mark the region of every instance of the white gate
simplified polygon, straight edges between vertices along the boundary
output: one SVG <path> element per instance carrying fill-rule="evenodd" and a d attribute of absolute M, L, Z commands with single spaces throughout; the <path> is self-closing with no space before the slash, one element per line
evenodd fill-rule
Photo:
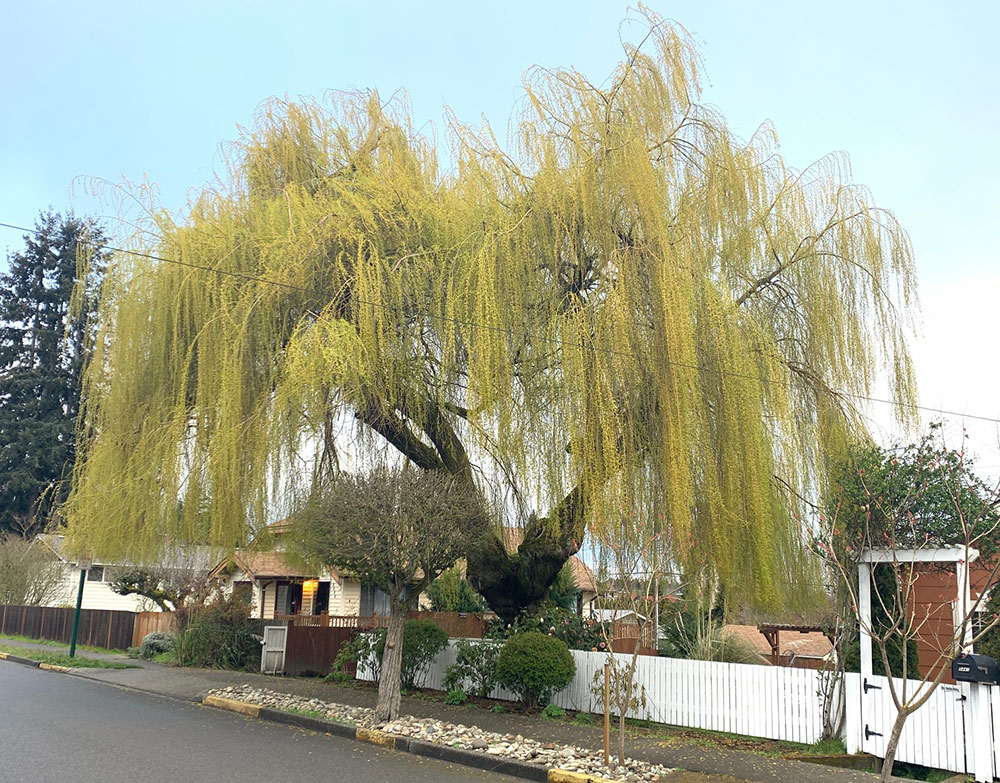
<path fill-rule="evenodd" d="M 965 724 L 968 687 L 963 684 L 953 685 L 940 685 L 920 708 L 909 716 L 904 724 L 895 755 L 895 760 L 964 773 L 969 769 L 966 756 Z M 859 750 L 882 758 L 897 714 L 889 689 L 889 681 L 886 677 L 848 673 L 845 677 L 848 706 L 846 731 L 849 753 Z M 909 701 L 920 687 L 929 687 L 919 681 L 909 680 L 906 684 L 906 697 Z M 900 678 L 893 678 L 899 695 L 905 683 Z"/>
<path fill-rule="evenodd" d="M 994 740 L 994 746 L 993 750 L 994 760 L 994 777 L 1000 777 L 1000 687 L 995 687 L 990 689 L 991 708 L 992 720 L 992 733 Z"/>
<path fill-rule="evenodd" d="M 284 672 L 284 668 L 287 634 L 287 626 L 265 626 L 264 631 L 264 638 L 262 642 L 261 673 L 278 674 Z"/>

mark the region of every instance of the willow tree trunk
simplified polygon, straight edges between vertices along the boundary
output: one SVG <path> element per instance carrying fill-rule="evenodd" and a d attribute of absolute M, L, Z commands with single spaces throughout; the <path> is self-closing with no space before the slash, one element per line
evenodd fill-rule
<path fill-rule="evenodd" d="M 544 518 L 533 516 L 528 520 L 516 551 L 509 552 L 502 535 L 489 535 L 469 552 L 467 559 L 467 577 L 473 588 L 483 596 L 492 610 L 506 623 L 511 623 L 523 611 L 533 611 L 544 598 L 549 587 L 569 558 L 577 552 L 584 536 L 587 496 L 583 486 L 577 486 Z"/>
<path fill-rule="evenodd" d="M 395 719 L 399 715 L 401 703 L 401 673 L 403 630 L 408 607 L 404 601 L 392 600 L 390 614 L 382 660 L 379 687 L 375 715 L 377 723 L 381 724 Z"/>

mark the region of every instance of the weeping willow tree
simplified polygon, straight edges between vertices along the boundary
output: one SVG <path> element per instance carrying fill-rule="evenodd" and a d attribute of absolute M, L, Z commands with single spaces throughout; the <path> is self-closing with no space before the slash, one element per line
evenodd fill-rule
<path fill-rule="evenodd" d="M 775 600 L 796 567 L 800 536 L 785 490 L 808 494 L 824 485 L 827 459 L 862 429 L 848 395 L 867 394 L 883 372 L 897 402 L 912 402 L 914 387 L 905 339 L 915 303 L 910 244 L 893 216 L 850 180 L 846 160 L 835 154 L 800 172 L 785 165 L 770 126 L 745 141 L 734 136 L 717 110 L 698 104 L 700 59 L 685 31 L 649 14 L 647 34 L 600 87 L 573 70 L 529 70 L 519 117 L 504 148 L 488 128 L 472 129 L 448 115 L 449 167 L 439 167 L 435 140 L 414 130 L 405 99 L 338 93 L 316 102 L 271 101 L 224 155 L 225 171 L 179 218 L 154 210 L 131 248 L 149 255 L 119 254 L 106 272 L 97 341 L 87 376 L 74 488 L 65 510 L 73 540 L 107 557 L 149 557 L 174 538 L 235 547 L 274 516 L 292 486 L 312 483 L 350 464 L 396 455 L 423 469 L 467 477 L 501 509 L 502 523 L 469 552 L 469 579 L 503 617 L 537 601 L 588 532 L 629 517 L 657 525 L 678 567 L 716 569 L 723 589 L 759 603 Z M 503 524 L 524 528 L 516 551 L 506 548 Z"/>

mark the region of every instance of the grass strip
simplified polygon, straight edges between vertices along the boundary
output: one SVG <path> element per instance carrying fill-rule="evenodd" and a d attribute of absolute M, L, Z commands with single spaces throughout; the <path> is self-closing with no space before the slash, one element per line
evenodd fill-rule
<path fill-rule="evenodd" d="M 121 669 L 138 668 L 134 665 L 114 661 L 110 661 L 80 656 L 70 658 L 67 654 L 44 651 L 13 645 L 0 644 L 0 652 L 43 663 L 72 668 Z"/>

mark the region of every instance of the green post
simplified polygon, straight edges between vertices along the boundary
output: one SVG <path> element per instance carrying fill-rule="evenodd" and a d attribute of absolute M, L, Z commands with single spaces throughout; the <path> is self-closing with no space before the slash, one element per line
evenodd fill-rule
<path fill-rule="evenodd" d="M 75 654 L 81 609 L 83 592 L 87 569 L 81 564 L 79 584 L 70 646 L 69 657 L 75 657 Z"/>

